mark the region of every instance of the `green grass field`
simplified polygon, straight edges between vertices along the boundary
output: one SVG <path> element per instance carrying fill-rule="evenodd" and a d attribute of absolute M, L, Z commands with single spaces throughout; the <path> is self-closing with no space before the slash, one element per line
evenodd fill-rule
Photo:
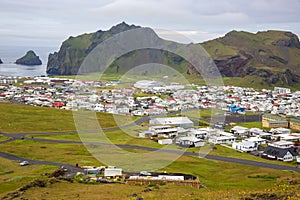
<path fill-rule="evenodd" d="M 11 161 L 0 157 L 0 196 L 5 193 L 9 191 L 12 191 L 16 189 L 37 178 L 41 177 L 41 174 L 52 172 L 54 172 L 52 171 L 58 167 L 51 166 L 39 165 L 30 165 L 23 167 L 20 166 L 18 162 L 14 161 Z"/>
<path fill-rule="evenodd" d="M 267 129 L 263 127 L 262 128 L 262 123 L 260 122 L 242 122 L 235 125 L 236 126 L 240 126 L 248 128 L 254 128 L 252 127 L 263 129 Z M 234 126 L 229 126 L 228 129 L 232 128 Z"/>
<path fill-rule="evenodd" d="M 0 103 L 0 131 L 7 133 L 19 133 L 42 132 L 69 131 L 73 131 L 76 130 L 74 122 L 73 115 L 72 111 L 60 110 L 60 109 L 40 107 L 36 107 L 24 105 L 16 105 L 8 103 Z M 117 126 L 115 118 L 117 119 L 117 122 L 122 123 L 118 125 L 124 125 L 132 122 L 139 118 L 135 117 L 128 117 L 120 115 L 114 115 L 106 113 L 97 113 L 96 116 L 98 121 L 102 128 L 113 127 Z M 82 116 L 82 120 L 86 120 L 86 116 Z M 91 130 L 95 127 L 90 127 Z"/>
<path fill-rule="evenodd" d="M 210 116 L 220 115 L 224 114 L 224 111 L 217 109 L 205 109 L 203 110 L 194 110 L 180 113 L 182 114 L 180 115 L 182 115 L 193 118 L 201 118 L 206 119 L 212 117 Z"/>
<path fill-rule="evenodd" d="M 0 136 L 0 142 L 6 141 L 7 140 L 11 138 L 4 136 Z M 1 135 L 1 134 L 0 133 L 0 135 Z"/>
<path fill-rule="evenodd" d="M 300 180 L 299 174 L 295 172 L 266 169 L 248 166 L 208 160 L 183 156 L 168 166 L 161 170 L 162 171 L 187 173 L 196 175 L 206 187 L 198 189 L 194 188 L 173 185 L 155 186 L 132 186 L 120 184 L 111 184 L 89 185 L 85 184 L 61 182 L 49 185 L 43 188 L 35 187 L 28 190 L 21 196 L 30 199 L 96 199 L 100 197 L 103 199 L 135 199 L 133 194 L 135 193 L 140 197 L 147 199 L 194 199 L 198 198 L 203 199 L 238 199 L 249 194 L 259 192 L 263 193 L 267 192 L 278 193 L 288 193 L 297 191 L 297 187 L 288 185 L 288 180 Z M 35 165 L 29 165 L 25 167 L 21 167 L 15 162 L 0 158 L 1 163 L 0 168 L 0 187 L 0 197 L 10 191 L 14 190 L 35 179 L 44 179 L 47 178 L 41 174 L 52 171 L 55 167 Z M 146 191 L 144 190 L 151 187 L 151 190 Z"/>
<path fill-rule="evenodd" d="M 131 194 L 136 193 L 140 196 L 146 199 L 180 199 L 184 198 L 191 199 L 221 199 L 225 198 L 232 199 L 236 199 L 254 192 L 274 192 L 277 190 L 281 192 L 298 191 L 292 186 L 283 190 L 283 185 L 287 184 L 289 180 L 300 180 L 300 174 L 288 171 L 276 170 L 210 160 L 201 158 L 183 156 L 159 171 L 178 172 L 192 174 L 199 177 L 200 181 L 208 188 L 199 189 L 169 185 L 154 188 L 149 192 L 143 192 L 147 186 L 111 185 L 88 185 L 84 184 L 60 182 L 43 188 L 32 188 L 25 192 L 22 197 L 30 199 L 73 199 L 96 198 L 100 196 L 103 199 L 134 199 Z M 37 133 L 45 131 L 45 132 L 74 130 L 74 123 L 72 120 L 72 112 L 50 108 L 44 108 L 7 104 L 0 104 L 1 110 L 0 131 L 11 133 L 24 133 L 31 132 L 30 137 L 59 140 L 69 140 L 80 141 L 77 133 L 60 134 L 54 135 Z M 80 165 L 102 165 L 102 163 L 93 157 L 82 144 L 61 144 L 24 140 L 18 140 L 5 144 L 1 144 L 1 151 L 13 154 L 22 157 L 30 159 L 58 162 L 75 165 L 76 162 Z M 9 192 L 13 191 L 37 178 L 42 179 L 47 178 L 41 174 L 53 171 L 56 167 L 51 166 L 35 165 L 34 164 L 22 167 L 16 162 L 0 158 L 0 197 Z M 108 138 L 114 143 L 161 148 L 162 146 L 155 142 L 147 139 L 132 137 L 137 135 L 141 131 L 145 130 L 147 126 L 135 126 L 121 130 L 105 131 Z M 280 164 L 287 164 L 282 162 L 262 160 L 244 153 L 240 153 L 222 146 L 217 146 L 217 148 L 210 152 L 213 155 L 218 155 L 269 162 Z M 112 127 L 116 126 L 113 116 L 108 114 L 98 113 L 97 118 L 103 127 Z M 121 122 L 125 124 L 137 119 L 129 117 L 122 116 Z M 138 153 L 145 153 L 145 151 L 130 149 L 126 149 L 126 151 Z M 188 150 L 196 152 L 198 148 L 193 148 Z M 209 111 L 204 111 L 203 115 L 209 115 Z M 270 179 L 265 177 L 279 177 Z M 121 194 L 115 191 L 123 191 Z"/>

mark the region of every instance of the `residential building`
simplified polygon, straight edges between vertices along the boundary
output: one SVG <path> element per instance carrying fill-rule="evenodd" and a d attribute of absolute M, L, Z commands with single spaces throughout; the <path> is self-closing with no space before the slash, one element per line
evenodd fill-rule
<path fill-rule="evenodd" d="M 157 142 L 160 144 L 165 145 L 172 144 L 173 142 L 173 140 L 171 139 L 159 139 Z"/>
<path fill-rule="evenodd" d="M 287 128 L 289 127 L 288 120 L 277 115 L 269 114 L 264 114 L 262 117 L 262 126 L 268 128 L 275 128 L 282 127 Z"/>
<path fill-rule="evenodd" d="M 263 158 L 273 159 L 276 160 L 280 160 L 286 162 L 292 161 L 295 160 L 298 154 L 298 153 L 295 148 L 282 148 L 269 145 L 264 151 L 262 155 Z"/>
<path fill-rule="evenodd" d="M 268 146 L 272 146 L 280 148 L 284 149 L 282 148 L 289 148 L 293 147 L 294 143 L 290 141 L 286 141 L 282 140 L 280 141 L 276 141 L 268 144 Z"/>
<path fill-rule="evenodd" d="M 248 141 L 243 141 L 241 142 L 234 142 L 232 143 L 232 147 L 233 149 L 245 152 L 249 152 L 257 150 L 258 145 L 256 143 Z"/>
<path fill-rule="evenodd" d="M 232 136 L 214 136 L 210 137 L 208 141 L 211 143 L 216 144 L 233 144 L 231 143 L 235 142 L 236 137 Z"/>
<path fill-rule="evenodd" d="M 176 138 L 176 139 L 175 143 L 180 146 L 189 147 L 200 147 L 205 145 L 205 142 L 201 139 L 198 138 L 194 136 L 186 136 L 184 137 L 180 137 Z"/>
<path fill-rule="evenodd" d="M 173 138 L 177 136 L 178 134 L 178 129 L 179 128 L 168 125 L 164 125 L 160 126 L 153 126 L 149 127 L 149 131 L 151 131 L 153 133 L 152 136 L 162 137 L 169 138 Z"/>
<path fill-rule="evenodd" d="M 170 125 L 178 127 L 187 128 L 193 128 L 194 126 L 193 122 L 187 117 L 170 117 L 166 118 L 155 118 L 150 120 L 149 124 L 152 125 Z"/>
<path fill-rule="evenodd" d="M 280 127 L 276 128 L 273 128 L 269 131 L 273 134 L 290 134 L 291 132 L 291 130 L 286 128 Z"/>
<path fill-rule="evenodd" d="M 287 94 L 291 93 L 291 92 L 290 88 L 276 87 L 274 87 L 274 92 L 280 94 Z"/>
<path fill-rule="evenodd" d="M 300 130 L 300 120 L 299 119 L 291 118 L 290 121 L 290 128 L 296 130 Z"/>
<path fill-rule="evenodd" d="M 293 133 L 291 134 L 280 134 L 272 135 L 271 138 L 273 140 L 287 141 L 291 141 L 295 142 L 300 141 L 300 134 L 298 133 Z"/>
<path fill-rule="evenodd" d="M 230 132 L 234 134 L 236 136 L 242 137 L 248 135 L 249 133 L 249 129 L 245 127 L 238 126 L 234 126 L 234 127 L 230 129 Z"/>
<path fill-rule="evenodd" d="M 104 176 L 107 177 L 111 177 L 122 176 L 122 170 L 121 168 L 109 167 L 107 168 L 105 168 L 104 172 Z"/>
<path fill-rule="evenodd" d="M 243 141 L 252 142 L 256 144 L 258 146 L 259 145 L 266 144 L 266 139 L 264 139 L 258 136 L 254 137 L 245 138 Z"/>

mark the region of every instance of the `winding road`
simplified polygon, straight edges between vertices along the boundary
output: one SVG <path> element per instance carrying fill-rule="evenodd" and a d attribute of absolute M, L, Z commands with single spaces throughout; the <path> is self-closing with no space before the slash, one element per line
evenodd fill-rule
<path fill-rule="evenodd" d="M 154 148 L 141 146 L 132 145 L 118 144 L 109 144 L 93 142 L 94 144 L 109 145 L 115 145 L 120 148 L 127 149 L 133 149 L 149 151 L 155 151 L 159 150 L 168 153 L 190 156 L 195 157 L 199 157 L 214 160 L 239 164 L 243 164 L 253 166 L 281 170 L 290 170 L 300 172 L 300 168 L 275 164 L 268 163 L 242 159 L 227 157 L 223 156 L 209 155 L 211 154 L 206 155 L 202 155 L 197 153 L 188 152 L 184 152 L 177 150 L 170 150 Z M 73 144 L 82 144 L 82 141 L 60 140 L 56 140 L 30 137 L 26 137 L 27 134 L 12 134 L 0 133 L 3 135 L 11 138 L 11 139 L 4 141 L 0 143 L 5 143 L 20 139 L 31 140 L 42 142 L 54 143 Z M 18 156 L 3 152 L 0 152 L 0 157 L 12 160 L 27 160 L 32 163 L 37 164 L 41 164 L 59 166 L 64 166 L 70 169 L 74 170 L 76 169 L 74 166 L 67 164 L 55 162 L 43 161 L 37 160 L 33 160 L 25 158 L 18 157 Z M 66 134 L 71 132 L 55 132 L 51 134 Z M 37 134 L 50 134 L 47 132 L 41 133 L 41 132 Z M 113 129 L 108 129 L 111 130 Z"/>

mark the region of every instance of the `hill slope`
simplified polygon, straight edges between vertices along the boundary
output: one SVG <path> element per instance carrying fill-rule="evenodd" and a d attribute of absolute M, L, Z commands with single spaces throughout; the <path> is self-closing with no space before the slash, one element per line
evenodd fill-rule
<path fill-rule="evenodd" d="M 271 31 L 259 32 L 255 34 L 241 31 L 242 32 L 232 31 L 221 38 L 202 43 L 203 46 L 213 58 L 220 71 L 224 76 L 231 77 L 244 77 L 248 75 L 261 78 L 269 84 L 291 85 L 296 83 L 299 81 L 300 69 L 300 45 L 298 37 L 290 32 L 276 31 Z"/>
<path fill-rule="evenodd" d="M 47 68 L 47 73 L 55 75 L 72 75 L 76 74 L 81 64 L 86 56 L 100 43 L 111 36 L 118 33 L 132 29 L 136 28 L 140 28 L 139 26 L 129 25 L 124 22 L 113 27 L 107 31 L 100 30 L 96 32 L 87 34 L 83 34 L 76 37 L 70 37 L 65 41 L 62 44 L 59 51 L 49 55 L 48 59 Z"/>
<path fill-rule="evenodd" d="M 249 85 L 249 81 L 264 86 L 272 86 L 276 85 L 285 86 L 296 86 L 300 79 L 300 45 L 298 37 L 290 32 L 278 31 L 273 31 L 259 32 L 255 34 L 246 32 L 231 31 L 223 37 L 195 45 L 202 45 L 213 58 L 221 73 L 225 77 L 236 77 L 245 78 Z M 124 22 L 113 27 L 107 31 L 98 31 L 94 33 L 80 35 L 76 37 L 71 37 L 64 41 L 59 51 L 49 55 L 47 70 L 47 74 L 62 75 L 69 75 L 76 74 L 80 66 L 87 54 L 91 52 L 98 44 L 113 35 L 131 29 L 140 28 L 139 26 L 129 25 Z M 150 49 L 146 49 L 132 52 L 116 60 L 109 69 L 108 71 L 114 73 L 123 73 L 133 67 L 142 64 L 159 60 L 165 64 L 173 67 L 178 71 L 188 76 L 198 72 L 183 59 L 171 53 Z M 176 44 L 175 41 L 170 43 Z"/>

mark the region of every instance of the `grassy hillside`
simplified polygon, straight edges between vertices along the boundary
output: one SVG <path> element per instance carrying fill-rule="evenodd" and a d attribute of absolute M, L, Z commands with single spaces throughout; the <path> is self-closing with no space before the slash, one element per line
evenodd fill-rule
<path fill-rule="evenodd" d="M 299 185 L 294 185 L 290 183 L 300 180 L 299 173 L 251 167 L 247 166 L 207 160 L 183 156 L 162 170 L 170 172 L 182 172 L 197 175 L 202 183 L 206 188 L 199 189 L 187 187 L 171 185 L 143 186 L 132 186 L 121 184 L 100 184 L 96 185 L 73 183 L 66 182 L 62 180 L 52 184 L 47 184 L 46 187 L 35 187 L 23 192 L 19 198 L 32 199 L 127 199 L 135 199 L 139 197 L 146 199 L 238 199 L 249 196 L 257 193 L 263 195 L 293 196 L 289 199 L 297 199 Z M 5 195 L 8 192 L 18 188 L 36 179 L 47 180 L 47 176 L 41 174 L 45 172 L 50 172 L 53 167 L 32 165 L 21 168 L 17 163 L 0 158 L 1 161 L 0 170 L 6 173 L 0 175 L 0 197 Z M 22 168 L 23 174 L 19 173 Z M 12 172 L 8 173 L 9 169 Z"/>
<path fill-rule="evenodd" d="M 123 184 L 103 184 L 95 185 L 72 183 L 60 180 L 54 182 L 46 173 L 53 172 L 56 167 L 50 166 L 33 164 L 22 167 L 16 162 L 0 158 L 0 198 L 37 179 L 48 181 L 45 187 L 33 187 L 20 193 L 13 199 L 129 199 L 135 199 L 140 196 L 146 199 L 227 199 L 238 199 L 258 195 L 264 197 L 275 196 L 279 199 L 284 197 L 294 199 L 299 198 L 299 188 L 300 174 L 295 172 L 269 169 L 192 157 L 182 156 L 171 164 L 160 170 L 161 171 L 189 173 L 197 176 L 205 188 L 198 189 L 171 185 L 143 186 L 131 186 Z M 11 132 L 32 132 L 73 130 L 74 126 L 71 111 L 9 104 L 0 104 L 0 131 Z M 89 153 L 82 144 L 59 144 L 47 142 L 34 141 L 25 139 L 12 141 L 1 145 L 1 151 L 30 159 L 58 162 L 75 165 L 104 165 Z M 148 139 L 132 138 L 124 132 L 119 130 L 105 132 L 112 142 L 117 143 L 154 147 L 158 148 L 162 146 Z M 255 158 L 218 145 L 210 154 L 249 159 Z M 59 135 L 36 134 L 31 134 L 36 138 L 41 138 L 59 140 L 74 140 L 79 141 L 78 135 L 74 133 Z M 111 115 L 101 113 L 96 116 L 104 127 L 116 126 Z M 146 128 L 141 126 L 127 128 L 127 132 L 137 133 Z M 124 125 L 137 118 L 124 119 Z M 145 151 L 126 149 L 136 153 L 144 153 Z M 202 112 L 202 117 L 209 116 L 210 112 Z M 269 161 L 274 163 L 277 161 Z"/>
<path fill-rule="evenodd" d="M 215 62 L 222 76 L 227 77 L 247 78 L 254 82 L 254 87 L 264 87 L 285 86 L 299 88 L 300 78 L 300 45 L 298 37 L 290 32 L 270 30 L 256 33 L 256 34 L 243 31 L 232 31 L 228 33 L 223 37 L 199 44 L 191 44 L 196 46 L 199 45 L 203 46 Z M 99 44 L 106 39 L 118 33 L 129 30 L 140 28 L 139 26 L 129 25 L 123 22 L 106 31 L 99 31 L 92 33 L 80 35 L 76 37 L 71 37 L 63 42 L 59 52 L 50 55 L 47 67 L 48 74 L 65 75 L 72 75 L 77 74 L 79 68 L 86 56 Z M 159 75 L 163 76 L 165 73 L 158 70 L 154 70 L 151 64 L 141 70 L 137 70 L 136 66 L 149 63 L 159 63 L 171 67 L 177 74 L 181 74 L 187 78 L 191 82 L 197 83 L 200 77 L 193 74 L 198 73 L 191 65 L 182 58 L 169 52 L 165 52 L 152 49 L 134 50 L 116 59 L 105 72 L 107 74 L 115 74 L 121 76 L 134 68 L 137 75 L 144 76 L 145 78 Z M 234 85 L 240 84 L 247 85 L 248 81 L 234 79 L 230 83 Z M 100 65 L 90 66 L 89 72 L 98 72 Z M 153 40 L 161 40 L 157 36 L 147 32 L 143 37 L 154 37 Z M 178 44 L 169 40 L 166 44 L 171 46 Z M 170 78 L 175 74 L 171 73 Z M 157 75 L 152 73 L 156 71 Z"/>
<path fill-rule="evenodd" d="M 11 133 L 20 133 L 41 132 L 72 131 L 76 130 L 73 118 L 73 114 L 72 111 L 69 111 L 52 108 L 40 107 L 36 107 L 24 105 L 18 105 L 6 103 L 0 103 L 0 132 Z M 97 118 L 102 128 L 115 127 L 116 125 L 113 114 L 103 113 L 97 113 Z M 118 122 L 126 124 L 131 122 L 137 119 L 136 117 L 129 117 L 121 115 L 118 115 Z M 93 129 L 93 127 L 90 128 Z"/>

